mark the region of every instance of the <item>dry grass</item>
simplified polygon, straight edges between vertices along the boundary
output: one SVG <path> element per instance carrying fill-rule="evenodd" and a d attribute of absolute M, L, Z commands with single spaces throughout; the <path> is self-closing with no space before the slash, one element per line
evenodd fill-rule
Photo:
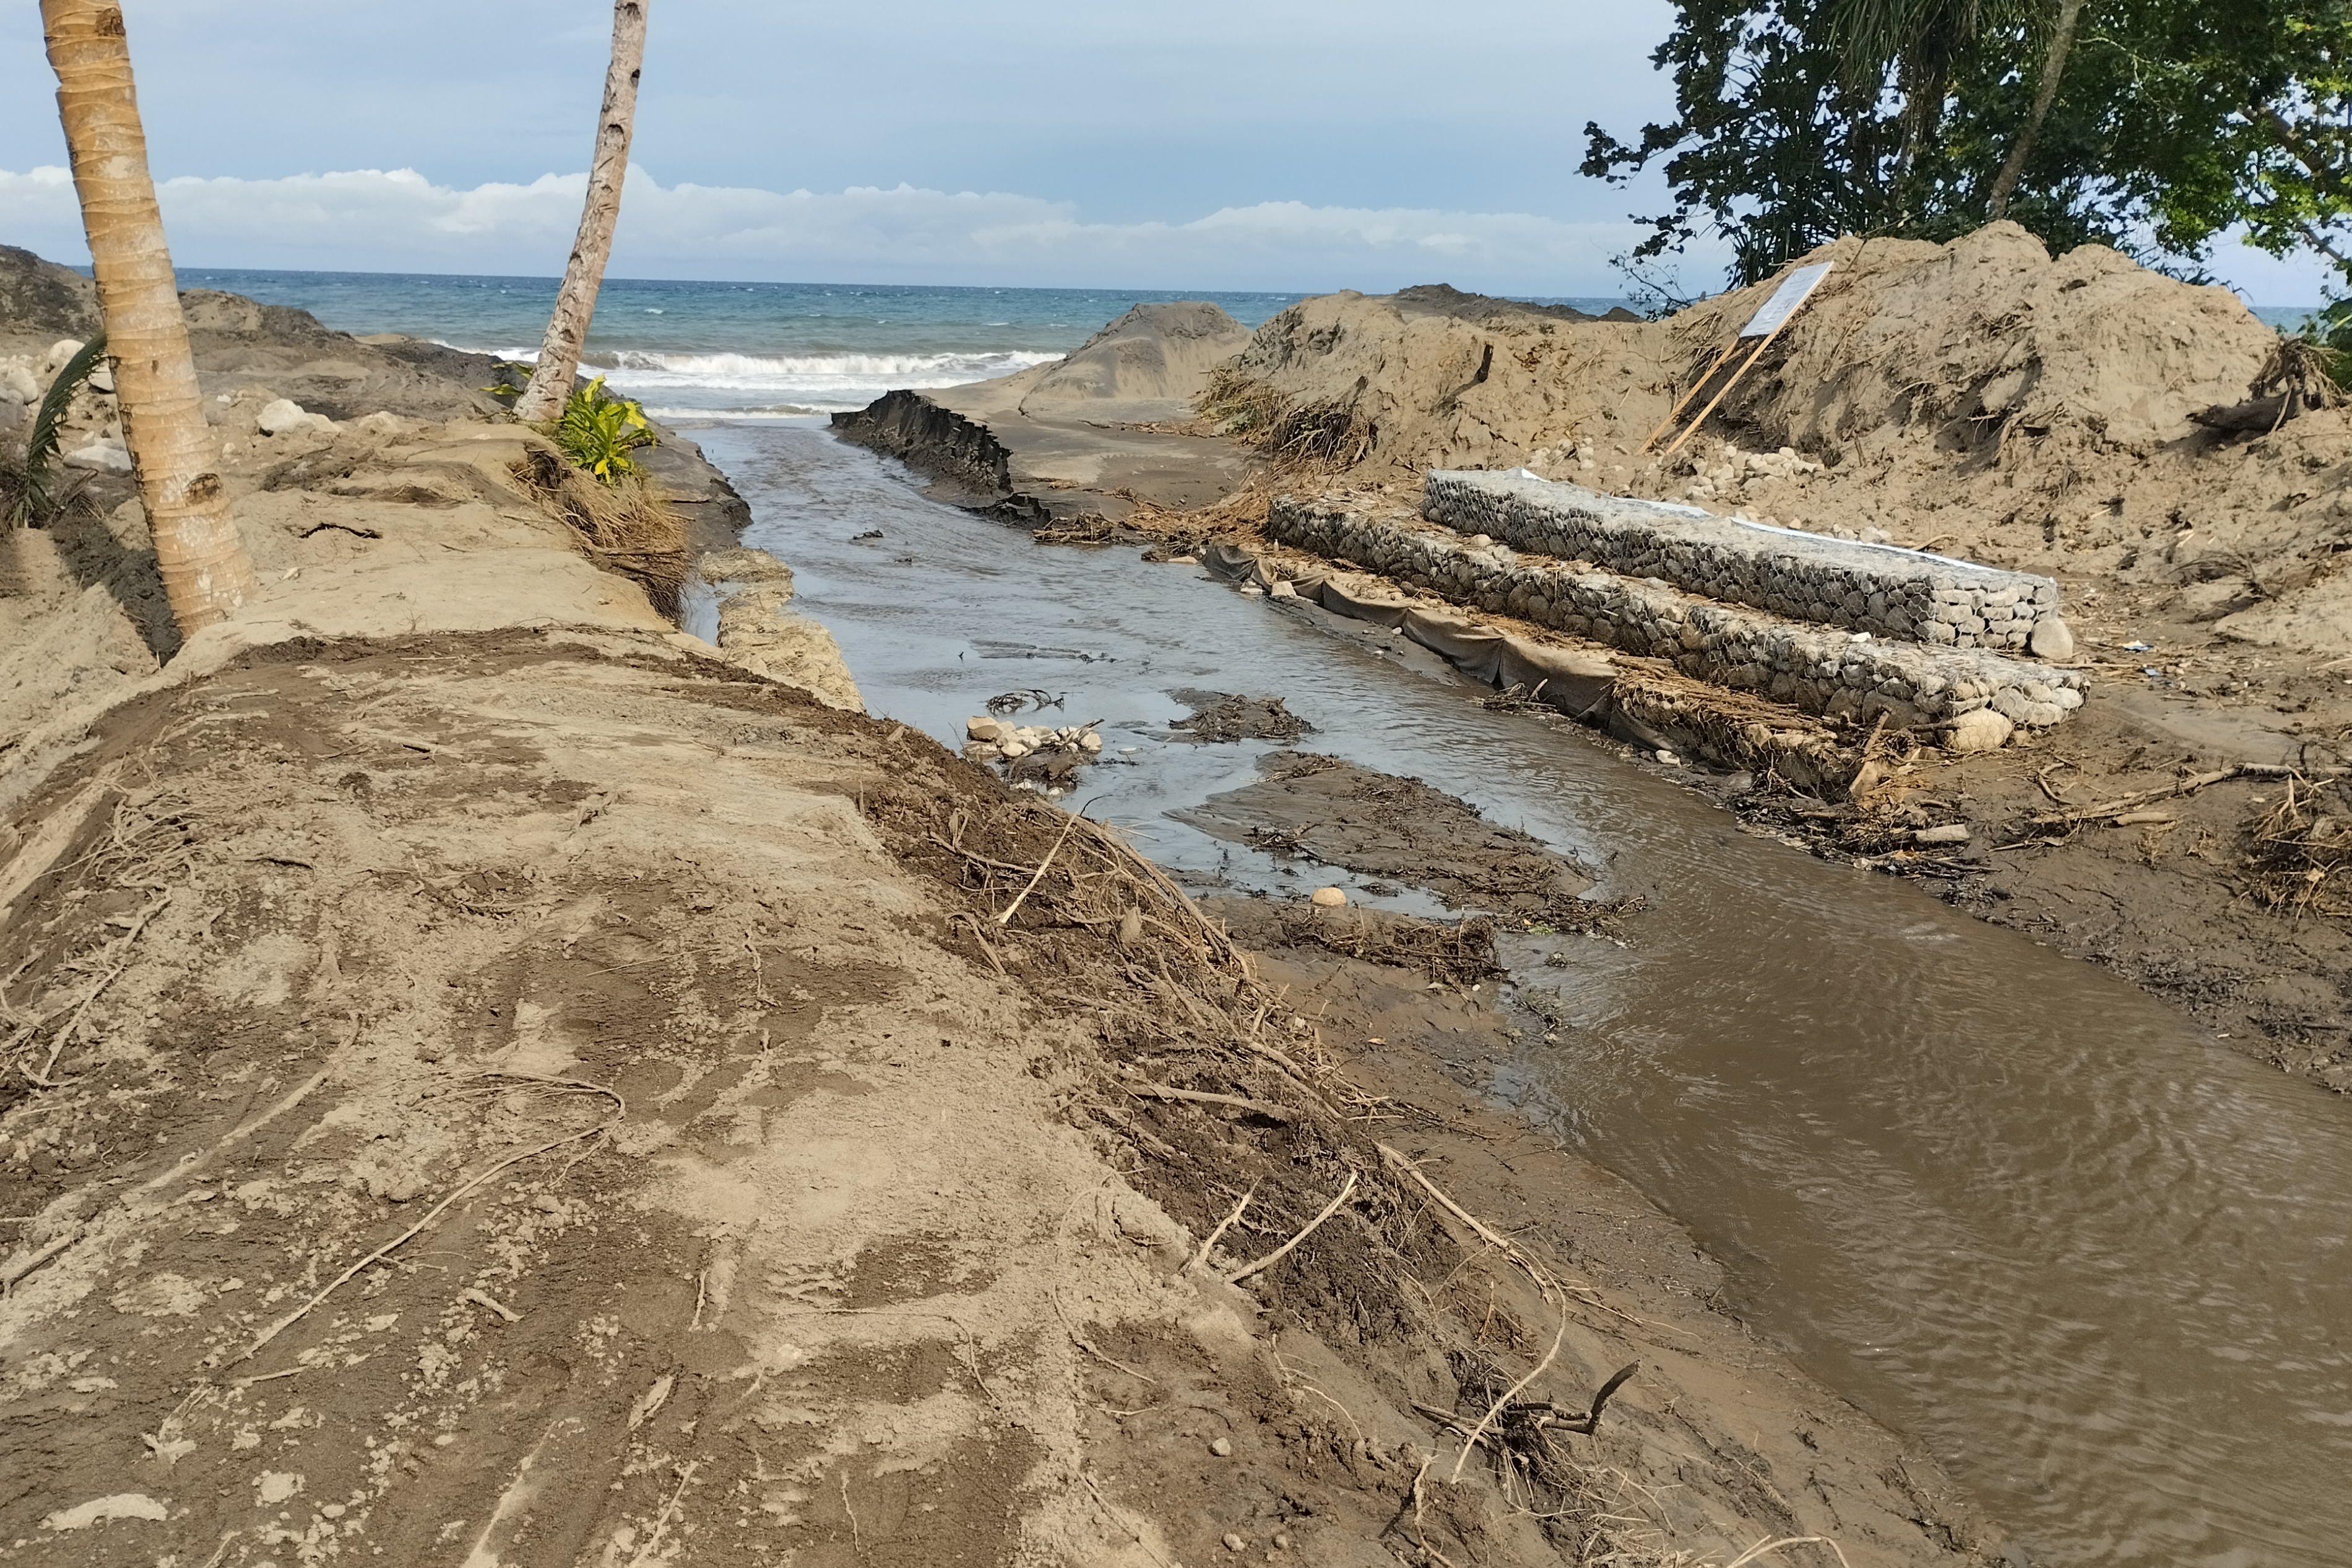
<path fill-rule="evenodd" d="M 658 612 L 675 620 L 679 612 L 679 595 L 689 568 L 684 519 L 664 500 L 651 481 L 639 474 L 625 476 L 616 485 L 605 485 L 572 465 L 552 445 L 533 442 L 509 470 L 525 493 L 550 514 L 568 525 L 578 549 L 599 567 L 638 583 Z"/>
<path fill-rule="evenodd" d="M 1374 441 L 1372 429 L 1350 399 L 1335 398 L 1303 400 L 1290 398 L 1267 383 L 1227 367 L 1217 368 L 1195 401 L 1195 408 L 1223 433 L 1261 452 L 1280 467 L 1296 471 L 1332 471 L 1352 466 L 1369 455 Z"/>

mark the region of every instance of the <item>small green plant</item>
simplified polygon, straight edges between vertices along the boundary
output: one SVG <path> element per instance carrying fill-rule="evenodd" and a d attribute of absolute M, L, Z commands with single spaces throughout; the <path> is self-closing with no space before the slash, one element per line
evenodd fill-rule
<path fill-rule="evenodd" d="M 105 356 L 106 338 L 102 331 L 88 341 L 61 369 L 39 405 L 29 432 L 21 469 L 14 477 L 16 494 L 5 518 L 10 528 L 39 524 L 53 516 L 61 503 L 55 489 L 55 463 L 63 423 L 75 395 Z"/>
<path fill-rule="evenodd" d="M 2304 334 L 2327 353 L 2324 370 L 2337 388 L 2352 394 L 2352 298 L 2333 300 L 2305 326 Z"/>
<path fill-rule="evenodd" d="M 612 397 L 604 392 L 602 375 L 571 393 L 558 420 L 546 432 L 573 464 L 610 486 L 639 472 L 631 453 L 656 441 L 638 402 Z"/>

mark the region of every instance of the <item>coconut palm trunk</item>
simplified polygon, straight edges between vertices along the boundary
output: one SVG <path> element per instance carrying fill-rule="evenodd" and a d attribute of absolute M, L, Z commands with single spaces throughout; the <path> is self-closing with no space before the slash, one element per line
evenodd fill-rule
<path fill-rule="evenodd" d="M 205 421 L 196 373 L 147 161 L 123 18 L 113 0 L 40 0 L 47 55 L 58 80 L 58 105 L 93 265 L 124 429 L 170 608 L 184 637 L 229 616 L 255 588 L 255 572 L 233 522 L 218 468 L 222 449 Z"/>
<path fill-rule="evenodd" d="M 1988 203 L 1988 217 L 1995 221 L 2004 217 L 2059 89 L 2082 9 L 2082 0 L 2060 0 L 2053 30 L 2038 78 L 2036 94 L 2026 122 L 2009 152 L 1991 186 Z"/>
<path fill-rule="evenodd" d="M 622 194 L 646 37 L 646 0 L 616 0 L 611 56 L 583 210 L 576 239 L 533 374 L 515 410 L 524 422 L 542 423 L 556 419 L 572 391 L 580 356 L 611 250 Z"/>

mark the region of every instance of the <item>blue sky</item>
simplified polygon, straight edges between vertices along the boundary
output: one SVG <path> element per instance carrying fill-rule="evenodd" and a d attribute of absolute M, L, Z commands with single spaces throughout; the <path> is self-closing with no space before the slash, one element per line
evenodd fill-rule
<path fill-rule="evenodd" d="M 652 0 L 646 67 L 614 272 L 636 276 L 1149 287 L 1384 289 L 1423 280 L 1525 294 L 1618 293 L 1607 259 L 1634 238 L 1627 211 L 1654 209 L 1657 192 L 1622 193 L 1576 174 L 1588 119 L 1626 132 L 1667 108 L 1667 86 L 1645 57 L 1671 24 L 1663 0 L 1594 5 L 1523 0 L 1196 0 L 1181 7 L 1042 0 L 901 0 L 891 6 Z M 186 265 L 555 273 L 567 250 L 609 38 L 610 5 L 596 0 L 405 0 L 400 6 L 282 0 L 124 0 L 152 153 L 178 259 Z M 32 172 L 65 162 L 33 5 L 0 12 L 0 240 L 79 258 L 70 189 Z M 2260 305 L 2315 300 L 2319 270 L 2231 251 L 2219 269 Z M 1712 255 L 1688 264 L 1689 282 L 1712 286 L 1720 267 Z"/>

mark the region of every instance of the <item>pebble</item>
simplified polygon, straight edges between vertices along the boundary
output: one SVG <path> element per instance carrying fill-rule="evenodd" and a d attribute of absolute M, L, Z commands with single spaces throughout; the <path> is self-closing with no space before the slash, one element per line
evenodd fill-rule
<path fill-rule="evenodd" d="M 1233 1445 L 1229 1438 L 1220 1436 L 1212 1441 L 1209 1446 L 1212 1453 L 1221 1458 L 1230 1456 L 1233 1451 Z"/>
<path fill-rule="evenodd" d="M 1230 1532 L 1223 1537 L 1223 1543 L 1230 1552 L 1239 1553 L 1246 1549 L 1246 1543 L 1243 1537 L 1237 1533 Z"/>
<path fill-rule="evenodd" d="M 1345 907 L 1348 903 L 1347 895 L 1342 889 L 1336 887 L 1324 887 L 1316 890 L 1311 896 L 1311 903 L 1318 906 L 1330 908 Z"/>

